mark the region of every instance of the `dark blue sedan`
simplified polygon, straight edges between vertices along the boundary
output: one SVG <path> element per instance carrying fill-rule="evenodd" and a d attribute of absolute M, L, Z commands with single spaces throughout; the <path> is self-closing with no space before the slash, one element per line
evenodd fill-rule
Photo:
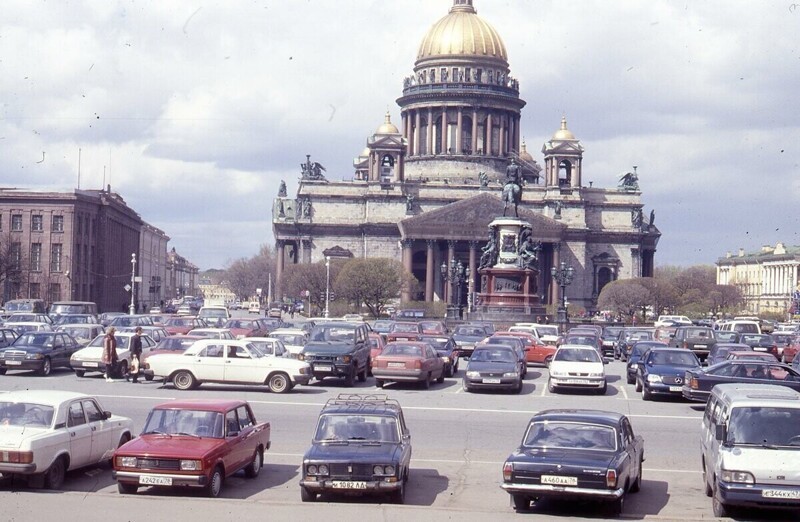
<path fill-rule="evenodd" d="M 686 371 L 700 370 L 701 364 L 697 356 L 687 349 L 679 348 L 652 348 L 643 355 L 638 364 L 636 383 L 636 391 L 642 392 L 642 400 L 649 400 L 656 394 L 680 397 L 682 393 L 682 388 Z"/>

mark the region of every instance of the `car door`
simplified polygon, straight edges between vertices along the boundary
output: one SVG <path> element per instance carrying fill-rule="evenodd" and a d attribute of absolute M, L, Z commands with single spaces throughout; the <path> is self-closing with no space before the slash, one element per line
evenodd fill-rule
<path fill-rule="evenodd" d="M 255 452 L 258 444 L 258 438 L 255 434 L 256 421 L 254 416 L 247 406 L 243 405 L 236 409 L 238 419 L 240 428 L 240 435 L 242 439 L 241 447 L 243 463 L 247 463 Z"/>
<path fill-rule="evenodd" d="M 230 344 L 225 346 L 224 381 L 257 384 L 265 383 L 266 375 L 265 365 L 270 365 L 273 358 L 257 358 L 255 354 L 251 354 L 249 350 L 243 346 Z"/>
<path fill-rule="evenodd" d="M 435 349 L 431 347 L 427 347 L 427 356 L 433 369 L 433 374 L 440 378 L 444 372 L 444 363 L 441 357 L 439 357 Z"/>
<path fill-rule="evenodd" d="M 224 351 L 225 346 L 221 343 L 210 344 L 200 351 L 191 361 L 191 369 L 197 379 L 201 381 L 216 382 L 222 382 L 224 379 L 224 370 L 225 366 Z"/>
<path fill-rule="evenodd" d="M 86 419 L 81 400 L 75 400 L 68 405 L 67 416 L 67 430 L 70 436 L 70 469 L 78 468 L 86 465 L 92 462 L 92 430 Z"/>
<path fill-rule="evenodd" d="M 627 462 L 627 468 L 630 479 L 629 483 L 633 484 L 639 471 L 638 467 L 640 456 L 640 449 L 637 447 L 635 437 L 629 421 L 627 418 L 623 418 L 620 426 L 621 432 L 621 438 L 624 451 L 628 454 L 629 458 Z"/>
<path fill-rule="evenodd" d="M 110 458 L 113 453 L 115 447 L 112 438 L 114 430 L 113 424 L 107 421 L 104 413 L 98 404 L 93 399 L 83 399 L 82 404 L 83 408 L 92 436 L 91 462 L 99 462 Z"/>
<path fill-rule="evenodd" d="M 243 466 L 249 455 L 248 449 L 246 443 L 247 439 L 242 432 L 236 410 L 232 409 L 225 413 L 225 437 L 227 449 L 226 455 L 223 458 L 226 470 L 237 470 Z"/>

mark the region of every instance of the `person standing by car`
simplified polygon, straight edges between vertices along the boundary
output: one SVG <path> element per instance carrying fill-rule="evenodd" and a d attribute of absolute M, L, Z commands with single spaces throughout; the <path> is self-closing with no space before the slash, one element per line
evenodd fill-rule
<path fill-rule="evenodd" d="M 134 383 L 138 383 L 138 376 L 141 364 L 142 346 L 141 336 L 142 332 L 142 328 L 138 325 L 135 329 L 135 335 L 131 337 L 130 344 L 131 363 L 130 366 L 129 375 L 126 375 L 126 381 L 129 380 Z"/>
<path fill-rule="evenodd" d="M 105 369 L 104 376 L 107 382 L 112 382 L 114 381 L 112 377 L 117 367 L 117 351 L 116 353 L 117 342 L 114 334 L 116 330 L 114 327 L 110 327 L 107 332 L 104 338 L 102 360 L 105 365 Z"/>

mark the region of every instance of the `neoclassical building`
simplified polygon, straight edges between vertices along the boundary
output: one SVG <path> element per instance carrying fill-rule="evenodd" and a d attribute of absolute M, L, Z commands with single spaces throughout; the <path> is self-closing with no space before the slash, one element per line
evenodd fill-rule
<path fill-rule="evenodd" d="M 415 295 L 403 295 L 403 300 L 438 300 L 452 297 L 439 267 L 460 261 L 468 270 L 462 300 L 476 290 L 479 250 L 487 243 L 489 223 L 504 211 L 500 197 L 507 168 L 512 159 L 521 165 L 525 183 L 518 215 L 533 225 L 535 238 L 542 243 L 538 289 L 545 305 L 558 301 L 558 287 L 551 282 L 550 267 L 565 261 L 575 269 L 575 279 L 566 291 L 572 306 L 594 309 L 598 293 L 606 283 L 617 279 L 652 275 L 656 248 L 660 236 L 652 212 L 647 222 L 635 171 L 618 187 L 604 188 L 584 184 L 583 146 L 563 118 L 541 148 L 543 167 L 528 151 L 522 137 L 522 110 L 527 103 L 520 97 L 520 84 L 511 74 L 506 48 L 498 32 L 478 15 L 472 0 L 455 0 L 448 13 L 425 33 L 411 74 L 404 79 L 399 99 L 401 131 L 387 113 L 354 162 L 354 175 L 348 179 L 324 179 L 308 160 L 296 195 L 279 194 L 273 205 L 273 227 L 278 254 L 278 296 L 282 274 L 290 263 L 313 263 L 328 257 L 385 257 L 398 259 L 422 283 Z"/>

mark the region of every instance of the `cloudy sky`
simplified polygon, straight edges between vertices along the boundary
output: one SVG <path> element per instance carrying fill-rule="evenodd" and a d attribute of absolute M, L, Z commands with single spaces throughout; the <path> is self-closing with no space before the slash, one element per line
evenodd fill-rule
<path fill-rule="evenodd" d="M 0 32 L 0 187 L 71 190 L 77 186 L 80 149 L 80 188 L 89 189 L 109 184 L 147 221 L 171 235 L 171 245 L 203 269 L 224 266 L 231 260 L 255 254 L 263 243 L 273 244 L 269 205 L 282 178 L 293 193 L 305 153 L 326 166 L 329 179 L 352 178 L 352 162 L 389 108 L 395 122 L 400 120 L 396 102 L 426 30 L 447 12 L 453 0 L 236 0 L 204 1 L 87 0 L 83 1 L 3 0 Z M 513 75 L 521 81 L 521 96 L 527 101 L 522 126 L 529 149 L 541 164 L 540 146 L 557 130 L 562 114 L 584 146 L 584 181 L 614 187 L 620 174 L 637 164 L 646 209 L 656 209 L 656 223 L 663 232 L 656 264 L 711 263 L 726 252 L 778 242 L 800 245 L 800 2 L 785 1 L 549 0 L 474 0 L 479 14 L 497 29 L 506 44 Z"/>

